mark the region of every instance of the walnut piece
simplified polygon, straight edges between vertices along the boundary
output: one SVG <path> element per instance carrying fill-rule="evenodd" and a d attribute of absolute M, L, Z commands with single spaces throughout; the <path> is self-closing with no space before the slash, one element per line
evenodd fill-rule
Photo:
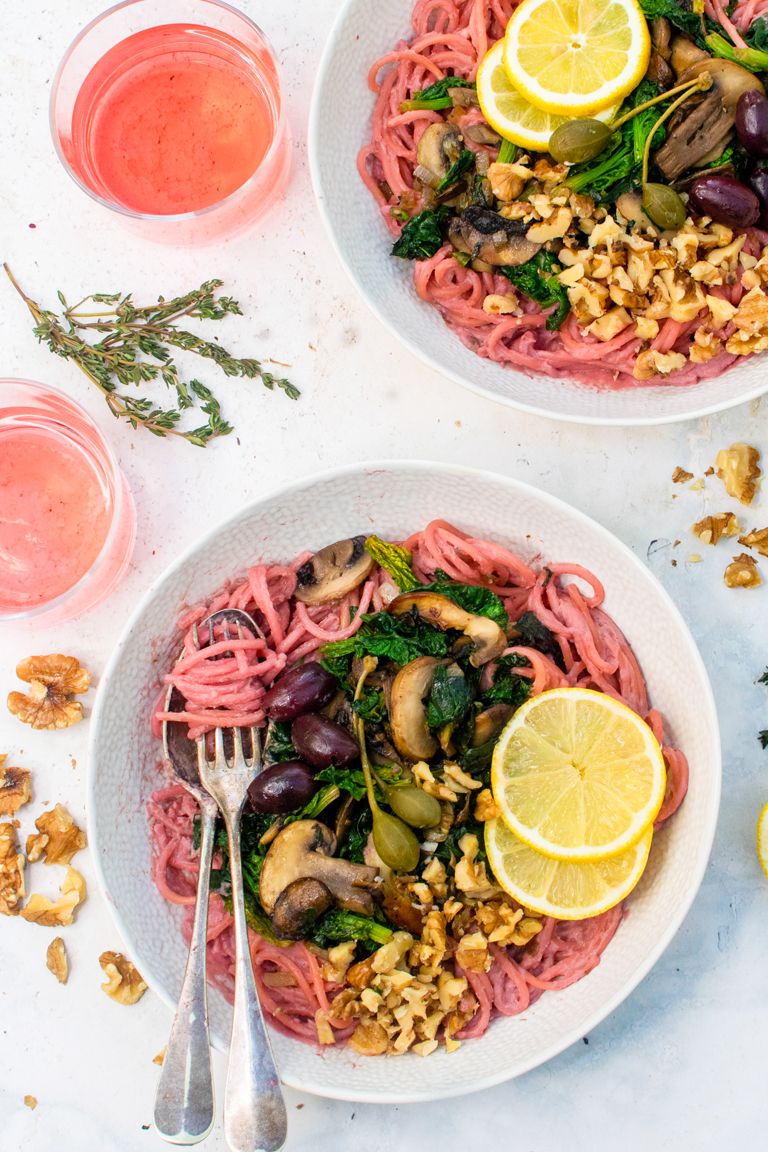
<path fill-rule="evenodd" d="M 25 723 L 29 723 L 33 728 L 53 730 L 68 727 L 79 722 L 83 714 L 83 704 L 71 700 L 72 694 L 86 693 L 91 681 L 91 674 L 80 667 L 78 659 L 58 654 L 52 654 L 45 656 L 29 657 L 16 667 L 17 677 L 30 684 L 28 693 L 13 692 L 9 694 L 7 704 L 9 711 Z"/>
<path fill-rule="evenodd" d="M 679 466 L 675 468 L 672 477 L 672 483 L 684 483 L 693 478 L 693 474 L 684 470 Z"/>
<path fill-rule="evenodd" d="M 24 877 L 24 856 L 16 852 L 16 829 L 12 823 L 0 823 L 0 915 L 17 915 L 20 911 L 19 902 L 25 896 Z"/>
<path fill-rule="evenodd" d="M 25 1095 L 24 1100 L 24 1104 L 32 1110 L 36 1108 L 38 1101 L 34 1096 L 30 1095 Z"/>
<path fill-rule="evenodd" d="M 7 759 L 7 755 L 0 755 L 0 815 L 13 816 L 19 808 L 31 799 L 30 771 L 16 767 L 4 767 L 4 763 Z"/>
<path fill-rule="evenodd" d="M 32 895 L 21 913 L 22 917 L 31 922 L 35 922 L 45 927 L 66 926 L 72 923 L 74 910 L 86 897 L 86 886 L 83 878 L 73 867 L 68 867 L 65 879 L 60 887 L 61 897 L 55 904 L 47 898 L 38 894 Z"/>
<path fill-rule="evenodd" d="M 475 808 L 475 818 L 481 822 L 486 822 L 501 816 L 501 810 L 496 803 L 490 788 L 484 788 L 478 795 Z"/>
<path fill-rule="evenodd" d="M 758 449 L 743 443 L 736 442 L 727 449 L 719 451 L 715 463 L 718 477 L 724 482 L 728 494 L 748 506 L 752 503 L 756 489 L 756 481 L 762 476 L 758 463 L 760 456 Z"/>
<path fill-rule="evenodd" d="M 107 982 L 100 985 L 103 991 L 115 1001 L 124 1005 L 132 1005 L 140 999 L 148 987 L 131 961 L 127 960 L 122 954 L 113 952 L 104 952 L 98 960 L 107 978 Z"/>
<path fill-rule="evenodd" d="M 153 1059 L 152 1063 L 162 1066 L 164 1062 L 167 1051 L 167 1046 L 165 1046 Z"/>
<path fill-rule="evenodd" d="M 691 532 L 706 544 L 716 545 L 722 536 L 733 537 L 741 530 L 736 516 L 728 511 L 711 516 L 706 517 L 692 526 Z M 744 543 L 744 539 L 740 538 L 739 542 Z"/>
<path fill-rule="evenodd" d="M 34 822 L 38 830 L 38 835 L 28 837 L 26 848 L 29 861 L 34 862 L 43 854 L 46 865 L 58 864 L 69 865 L 74 855 L 86 846 L 86 838 L 84 832 L 76 825 L 67 811 L 61 804 L 57 804 L 53 811 L 45 812 Z"/>
<path fill-rule="evenodd" d="M 56 937 L 51 943 L 47 950 L 46 966 L 56 977 L 60 984 L 66 984 L 68 979 L 68 964 L 64 942 L 61 937 Z"/>
<path fill-rule="evenodd" d="M 739 587 L 752 588 L 761 586 L 763 582 L 758 571 L 755 559 L 747 554 L 743 553 L 733 558 L 733 563 L 728 565 L 725 571 L 724 578 L 726 585 L 732 588 Z"/>
<path fill-rule="evenodd" d="M 768 556 L 768 528 L 754 530 L 746 535 L 739 536 L 738 542 L 748 547 L 756 549 L 762 556 Z"/>
<path fill-rule="evenodd" d="M 366 1019 L 360 1021 L 349 1040 L 350 1047 L 361 1056 L 374 1056 L 383 1054 L 387 1050 L 388 1042 L 388 1036 L 384 1026 L 374 1019 Z"/>

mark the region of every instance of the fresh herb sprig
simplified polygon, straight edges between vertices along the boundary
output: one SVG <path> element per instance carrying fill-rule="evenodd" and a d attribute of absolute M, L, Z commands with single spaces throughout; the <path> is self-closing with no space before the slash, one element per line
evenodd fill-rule
<path fill-rule="evenodd" d="M 264 370 L 258 359 L 236 359 L 225 349 L 175 325 L 184 317 L 221 321 L 228 314 L 243 315 L 237 301 L 227 296 L 214 297 L 223 282 L 217 278 L 204 283 L 199 288 L 167 302 L 161 295 L 155 305 L 136 307 L 130 294 L 95 293 L 71 307 L 60 290 L 57 294 L 63 309 L 62 317 L 42 308 L 24 293 L 5 264 L 4 269 L 35 319 L 34 334 L 56 355 L 73 360 L 104 395 L 114 417 L 126 419 L 135 430 L 140 425 L 156 436 L 175 435 L 203 448 L 211 439 L 231 433 L 233 427 L 222 418 L 220 404 L 209 388 L 194 379 L 187 383 L 181 380 L 168 348 L 179 348 L 215 362 L 226 376 L 258 377 L 270 391 L 277 385 L 291 399 L 297 399 L 300 391 L 286 379 Z M 175 406 L 165 410 L 148 399 L 118 392 L 118 386 L 138 385 L 159 378 L 176 394 Z M 205 425 L 185 432 L 176 427 L 184 411 L 194 406 L 199 399 L 202 411 L 208 418 Z M 104 311 L 82 311 L 88 303 L 113 306 Z M 81 333 L 98 333 L 101 338 L 91 344 Z M 150 363 L 139 356 L 152 358 L 157 364 Z"/>

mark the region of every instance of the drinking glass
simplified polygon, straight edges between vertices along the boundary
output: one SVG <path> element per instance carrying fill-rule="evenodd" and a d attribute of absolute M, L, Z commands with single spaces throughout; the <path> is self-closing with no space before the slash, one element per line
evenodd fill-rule
<path fill-rule="evenodd" d="M 135 539 L 135 511 L 130 490 L 108 442 L 86 411 L 60 391 L 38 382 L 18 379 L 0 379 L 0 623 L 48 625 L 69 621 L 95 608 L 113 591 L 128 565 Z"/>
<path fill-rule="evenodd" d="M 68 48 L 54 79 L 50 102 L 50 122 L 55 147 L 67 172 L 90 197 L 118 214 L 121 223 L 142 238 L 179 246 L 213 244 L 245 232 L 283 195 L 290 166 L 291 139 L 284 108 L 282 70 L 266 36 L 247 16 L 220 0 L 125 0 L 93 20 Z"/>

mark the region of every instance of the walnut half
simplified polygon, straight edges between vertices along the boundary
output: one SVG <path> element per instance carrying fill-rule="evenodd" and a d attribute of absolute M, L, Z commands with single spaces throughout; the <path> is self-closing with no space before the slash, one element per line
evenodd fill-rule
<path fill-rule="evenodd" d="M 0 815 L 13 816 L 19 808 L 31 799 L 30 771 L 16 767 L 3 767 L 4 763 L 7 759 L 7 755 L 0 755 Z"/>
<path fill-rule="evenodd" d="M 45 927 L 66 926 L 72 923 L 74 910 L 86 897 L 86 886 L 83 878 L 74 868 L 69 867 L 64 881 L 60 887 L 61 897 L 55 904 L 47 898 L 38 894 L 32 895 L 21 913 L 22 917 L 31 922 L 35 922 Z"/>
<path fill-rule="evenodd" d="M 726 512 L 706 517 L 693 525 L 691 530 L 693 534 L 706 544 L 716 545 L 722 536 L 733 537 L 741 530 L 737 518 L 733 513 Z M 740 542 L 744 543 L 743 537 Z"/>
<path fill-rule="evenodd" d="M 24 877 L 24 856 L 16 852 L 16 829 L 12 823 L 0 823 L 0 914 L 9 915 L 18 915 L 20 900 L 25 896 Z"/>
<path fill-rule="evenodd" d="M 132 1005 L 140 999 L 148 987 L 133 964 L 120 953 L 105 952 L 99 957 L 99 962 L 107 978 L 107 982 L 101 985 L 103 991 L 115 1001 L 124 1005 Z"/>
<path fill-rule="evenodd" d="M 724 579 L 727 586 L 732 588 L 737 587 L 753 588 L 761 586 L 763 582 L 758 571 L 755 559 L 747 554 L 743 553 L 733 558 L 733 563 L 729 564 L 725 570 Z"/>
<path fill-rule="evenodd" d="M 43 854 L 46 865 L 58 864 L 69 865 L 74 855 L 86 846 L 85 834 L 75 823 L 63 805 L 57 804 L 53 811 L 44 812 L 35 822 L 39 835 L 28 837 L 26 846 L 29 863 L 35 862 Z"/>
<path fill-rule="evenodd" d="M 30 685 L 28 693 L 12 692 L 8 695 L 7 705 L 10 712 L 34 728 L 52 730 L 69 727 L 82 719 L 83 705 L 70 699 L 72 695 L 86 692 L 91 682 L 91 674 L 80 667 L 78 659 L 58 654 L 51 655 L 31 657 L 20 662 L 16 669 L 17 676 Z"/>
<path fill-rule="evenodd" d="M 768 528 L 752 530 L 748 535 L 739 536 L 738 542 L 748 547 L 756 549 L 762 556 L 768 556 Z"/>
<path fill-rule="evenodd" d="M 718 476 L 724 483 L 728 494 L 746 505 L 750 505 L 755 495 L 757 481 L 762 474 L 758 464 L 760 457 L 759 451 L 753 447 L 737 441 L 728 448 L 719 451 L 715 462 Z"/>
<path fill-rule="evenodd" d="M 46 966 L 56 977 L 60 984 L 66 984 L 68 979 L 68 962 L 64 942 L 61 937 L 56 937 L 51 943 L 47 950 Z"/>

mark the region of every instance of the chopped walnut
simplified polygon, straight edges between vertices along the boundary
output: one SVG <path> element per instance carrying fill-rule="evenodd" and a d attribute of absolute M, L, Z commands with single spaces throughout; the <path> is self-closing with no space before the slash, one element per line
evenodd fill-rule
<path fill-rule="evenodd" d="M 604 315 L 596 320 L 587 327 L 588 332 L 604 342 L 611 340 L 631 324 L 633 320 L 624 306 L 618 306 L 613 308 Z M 611 287 L 611 293 L 612 299 L 615 289 Z"/>
<path fill-rule="evenodd" d="M 581 219 L 592 215 L 595 207 L 593 199 L 587 195 L 572 193 L 568 202 L 574 217 Z"/>
<path fill-rule="evenodd" d="M 69 865 L 74 855 L 86 846 L 85 833 L 76 825 L 63 805 L 57 804 L 53 811 L 45 812 L 34 822 L 38 830 L 38 835 L 28 837 L 26 848 L 29 861 L 34 863 L 44 852 L 44 861 L 46 865 Z"/>
<path fill-rule="evenodd" d="M 672 477 L 672 483 L 684 483 L 693 478 L 693 474 L 677 466 L 674 471 Z"/>
<path fill-rule="evenodd" d="M 360 1021 L 349 1040 L 350 1047 L 361 1056 L 374 1056 L 383 1054 L 387 1051 L 388 1041 L 388 1036 L 384 1026 L 374 1019 L 366 1019 Z"/>
<path fill-rule="evenodd" d="M 19 911 L 19 903 L 25 895 L 24 876 L 24 858 L 17 850 L 15 826 L 10 823 L 0 823 L 0 915 L 17 915 Z"/>
<path fill-rule="evenodd" d="M 752 588 L 761 586 L 763 582 L 758 571 L 755 559 L 747 554 L 743 553 L 733 558 L 733 563 L 729 564 L 725 570 L 724 579 L 727 586 L 731 588 L 739 587 Z"/>
<path fill-rule="evenodd" d="M 667 375 L 684 367 L 686 363 L 686 357 L 679 353 L 672 352 L 664 353 L 649 349 L 638 355 L 633 371 L 633 376 L 640 380 L 650 379 L 658 375 Z"/>
<path fill-rule="evenodd" d="M 513 313 L 518 306 L 517 298 L 512 294 L 501 295 L 495 294 L 488 294 L 483 301 L 483 310 L 490 314 L 496 315 Z"/>
<path fill-rule="evenodd" d="M 476 819 L 481 822 L 486 822 L 501 816 L 501 810 L 495 802 L 491 790 L 486 788 L 478 794 L 474 814 Z"/>
<path fill-rule="evenodd" d="M 712 318 L 711 324 L 716 332 L 722 329 L 730 322 L 736 311 L 735 306 L 728 301 L 707 293 L 706 302 Z"/>
<path fill-rule="evenodd" d="M 105 952 L 99 957 L 99 962 L 107 978 L 107 982 L 100 985 L 103 991 L 111 998 L 122 1005 L 132 1005 L 140 999 L 148 987 L 131 961 L 127 960 L 122 954 L 113 952 Z"/>
<path fill-rule="evenodd" d="M 86 692 L 91 682 L 91 674 L 80 667 L 78 659 L 57 654 L 52 654 L 47 656 L 31 657 L 21 662 L 16 669 L 17 677 L 30 684 L 28 693 L 13 692 L 9 694 L 7 704 L 10 712 L 36 729 L 53 729 L 66 728 L 82 720 L 83 704 L 71 700 L 72 695 Z"/>
<path fill-rule="evenodd" d="M 748 547 L 756 549 L 761 555 L 768 556 L 768 528 L 759 530 L 752 530 L 748 535 L 739 536 L 738 542 Z"/>
<path fill-rule="evenodd" d="M 733 513 L 728 512 L 706 517 L 692 526 L 691 532 L 706 544 L 716 545 L 722 536 L 729 537 L 736 536 L 741 529 L 737 519 Z M 743 537 L 739 542 L 744 542 Z"/>
<path fill-rule="evenodd" d="M 756 483 L 762 474 L 758 464 L 760 457 L 759 451 L 753 447 L 736 441 L 729 449 L 719 451 L 715 463 L 718 477 L 724 482 L 728 494 L 748 506 L 752 503 L 756 489 Z"/>
<path fill-rule="evenodd" d="M 414 1044 L 411 1050 L 415 1053 L 422 1057 L 426 1057 L 438 1048 L 438 1042 L 434 1039 L 430 1039 Z"/>
<path fill-rule="evenodd" d="M 46 966 L 56 977 L 60 984 L 66 984 L 68 979 L 68 964 L 64 942 L 61 937 L 56 937 L 49 945 L 47 951 Z"/>
<path fill-rule="evenodd" d="M 430 968 L 436 974 L 447 950 L 445 918 L 441 911 L 433 910 L 427 915 L 420 941 L 414 944 L 410 957 L 412 966 L 422 966 Z"/>
<path fill-rule="evenodd" d="M 524 187 L 532 177 L 532 171 L 520 163 L 504 163 L 494 162 L 489 166 L 488 176 L 494 196 L 502 201 L 509 202 L 516 201 Z"/>
<path fill-rule="evenodd" d="M 335 1043 L 334 1033 L 326 1014 L 322 1009 L 317 1009 L 314 1015 L 317 1032 L 318 1040 L 321 1044 L 328 1045 Z"/>
<path fill-rule="evenodd" d="M 433 857 L 426 866 L 422 873 L 422 878 L 429 886 L 431 890 L 437 898 L 445 898 L 447 895 L 447 876 L 445 868 L 443 864 L 437 857 Z"/>
<path fill-rule="evenodd" d="M 444 782 L 436 780 L 428 764 L 424 760 L 413 765 L 412 772 L 416 786 L 438 799 L 456 803 L 458 797 L 457 793 Z"/>
<path fill-rule="evenodd" d="M 651 341 L 655 339 L 659 331 L 659 325 L 657 321 L 640 316 L 636 320 L 636 326 L 635 333 L 637 337 L 644 341 Z"/>
<path fill-rule="evenodd" d="M 457 888 L 474 899 L 486 900 L 501 892 L 499 886 L 487 876 L 485 864 L 475 860 L 479 850 L 479 843 L 477 837 L 470 833 L 466 833 L 458 842 L 458 846 L 462 853 L 462 859 L 456 863 L 454 877 Z"/>
<path fill-rule="evenodd" d="M 569 208 L 559 207 L 555 213 L 545 222 L 532 224 L 526 235 L 531 240 L 537 243 L 544 243 L 549 240 L 563 237 L 570 227 L 572 220 L 572 214 Z"/>
<path fill-rule="evenodd" d="M 443 766 L 444 770 L 444 780 L 447 776 L 451 788 L 459 792 L 464 792 L 482 788 L 482 783 L 476 780 L 463 771 L 459 765 L 453 762 L 445 761 Z"/>
<path fill-rule="evenodd" d="M 4 763 L 7 759 L 7 755 L 0 755 L 0 815 L 13 816 L 21 806 L 27 803 L 31 798 L 31 779 L 29 771 L 21 768 L 13 767 L 4 767 Z"/>
<path fill-rule="evenodd" d="M 86 887 L 84 879 L 71 865 L 67 870 L 67 874 L 60 888 L 61 896 L 54 904 L 48 898 L 37 894 L 32 895 L 21 913 L 22 917 L 31 922 L 35 922 L 45 927 L 66 926 L 72 923 L 74 910 L 86 898 Z"/>
<path fill-rule="evenodd" d="M 337 945 L 330 949 L 328 955 L 328 961 L 321 967 L 321 975 L 324 980 L 338 984 L 343 984 L 347 972 L 354 958 L 356 947 L 356 941 L 352 940 Z"/>

